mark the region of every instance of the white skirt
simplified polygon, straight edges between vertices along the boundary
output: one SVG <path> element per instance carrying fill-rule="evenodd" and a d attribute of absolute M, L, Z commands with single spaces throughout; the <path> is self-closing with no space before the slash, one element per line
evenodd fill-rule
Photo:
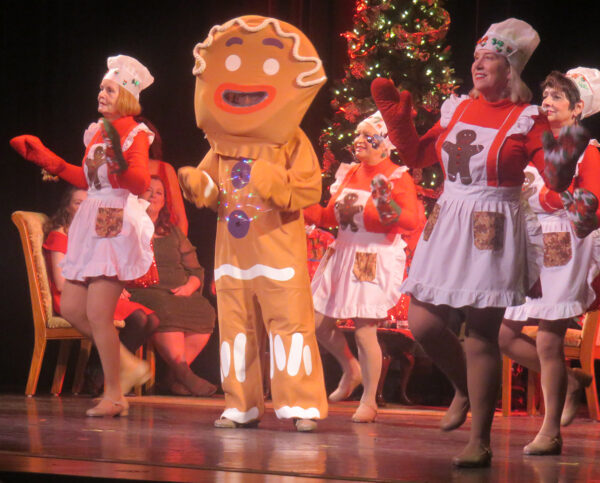
<path fill-rule="evenodd" d="M 520 201 L 520 187 L 465 186 L 446 182 L 443 193 L 435 206 L 421 235 L 407 278 L 402 286 L 402 291 L 410 294 L 421 301 L 437 305 L 445 304 L 457 308 L 467 306 L 479 308 L 512 306 L 525 303 L 525 295 L 538 279 L 542 262 L 543 251 L 541 227 L 536 217 L 527 204 Z"/>
<path fill-rule="evenodd" d="M 600 231 L 596 230 L 583 239 L 577 238 L 565 211 L 550 215 L 541 215 L 540 220 L 544 236 L 544 261 L 540 275 L 543 297 L 538 299 L 527 299 L 526 303 L 520 306 L 506 308 L 505 317 L 510 320 L 525 321 L 529 319 L 556 320 L 574 317 L 583 314 L 595 299 L 596 295 L 591 284 L 600 271 Z"/>
<path fill-rule="evenodd" d="M 147 202 L 138 198 L 125 189 L 105 188 L 101 190 L 88 190 L 88 196 L 80 206 L 69 228 L 67 253 L 61 264 L 63 275 L 67 280 L 84 281 L 88 278 L 101 276 L 114 277 L 124 281 L 133 280 L 148 273 L 153 257 L 151 242 L 154 231 L 154 224 L 146 212 Z"/>
<path fill-rule="evenodd" d="M 400 286 L 404 277 L 406 257 L 404 250 L 406 244 L 399 235 L 367 232 L 351 233 L 340 230 L 338 238 L 327 250 L 315 274 L 311 285 L 315 310 L 329 317 L 342 319 L 357 318 L 383 319 L 387 317 L 387 311 L 396 305 L 400 297 Z"/>

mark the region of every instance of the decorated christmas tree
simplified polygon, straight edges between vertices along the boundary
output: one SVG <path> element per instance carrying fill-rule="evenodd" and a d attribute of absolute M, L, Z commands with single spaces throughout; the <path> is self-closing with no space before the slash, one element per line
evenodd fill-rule
<path fill-rule="evenodd" d="M 351 147 L 357 123 L 377 109 L 370 95 L 370 83 L 376 77 L 380 76 L 392 79 L 399 89 L 408 90 L 413 95 L 415 122 L 418 132 L 423 133 L 433 125 L 439 116 L 440 105 L 455 89 L 456 81 L 449 63 L 450 47 L 445 45 L 444 40 L 450 25 L 449 13 L 443 9 L 443 0 L 357 0 L 352 30 L 342 34 L 347 40 L 349 62 L 345 69 L 345 77 L 334 84 L 332 106 L 334 114 L 319 138 L 324 155 L 323 159 L 324 185 L 330 184 L 339 163 L 353 161 Z M 442 180 L 441 168 L 437 165 L 423 170 L 414 169 L 412 173 L 428 214 L 433 203 L 440 193 Z M 401 162 L 394 153 L 391 159 Z"/>

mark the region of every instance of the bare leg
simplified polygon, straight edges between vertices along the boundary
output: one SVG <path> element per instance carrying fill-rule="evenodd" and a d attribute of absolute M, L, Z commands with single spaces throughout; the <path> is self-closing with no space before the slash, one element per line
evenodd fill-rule
<path fill-rule="evenodd" d="M 176 380 L 182 384 L 193 394 L 197 396 L 210 396 L 216 391 L 216 387 L 206 380 L 195 375 L 189 366 L 186 360 L 185 337 L 183 332 L 157 332 L 153 337 L 154 343 L 157 350 L 172 372 Z"/>
<path fill-rule="evenodd" d="M 564 352 L 564 338 L 569 320 L 548 321 L 542 320 L 539 324 L 539 328 L 536 340 L 536 345 L 541 368 L 541 381 L 544 398 L 545 412 L 543 423 L 534 441 L 525 447 L 524 452 L 528 454 L 555 454 L 560 453 L 562 445 L 560 437 L 560 422 L 564 404 L 567 387 L 567 375 Z"/>
<path fill-rule="evenodd" d="M 119 337 L 123 344 L 130 352 L 135 353 L 158 327 L 158 317 L 154 314 L 146 314 L 142 309 L 138 309 L 129 315 L 125 321 L 125 326 L 120 330 Z"/>
<path fill-rule="evenodd" d="M 191 365 L 193 362 L 202 351 L 205 347 L 211 337 L 211 333 L 190 333 L 188 334 L 184 334 L 184 343 L 185 359 L 188 365 Z"/>
<path fill-rule="evenodd" d="M 467 382 L 467 374 L 464 349 L 457 337 L 447 326 L 451 308 L 444 306 L 437 306 L 422 302 L 412 297 L 408 313 L 408 320 L 411 331 L 416 340 L 421 344 L 427 354 L 449 379 L 455 390 L 455 396 L 446 414 L 441 422 L 441 429 L 450 430 L 457 428 L 465 421 L 469 405 Z"/>
<path fill-rule="evenodd" d="M 117 331 L 114 326 L 114 313 L 118 299 L 123 289 L 123 283 L 117 280 L 104 278 L 95 278 L 88 284 L 87 311 L 87 317 L 100 358 L 103 368 L 105 383 L 105 397 L 113 401 L 120 401 L 123 396 L 120 383 L 120 344 Z"/>
<path fill-rule="evenodd" d="M 454 458 L 454 463 L 459 466 L 484 466 L 489 465 L 491 459 L 490 444 L 490 432 L 501 380 L 501 360 L 498 342 L 498 334 L 504 313 L 504 308 L 492 308 L 478 309 L 467 307 L 467 329 L 465 345 L 469 399 L 471 407 L 472 421 L 470 436 L 468 444 L 458 457 Z"/>
<path fill-rule="evenodd" d="M 330 401 L 335 402 L 343 400 L 348 398 L 356 387 L 361 381 L 361 367 L 349 348 L 345 337 L 337 327 L 335 319 L 326 316 L 318 312 L 315 312 L 316 333 L 318 341 L 326 350 L 332 354 L 341 365 L 343 373 L 337 388 L 329 397 Z"/>
<path fill-rule="evenodd" d="M 533 320 L 529 321 L 515 321 L 504 319 L 500 328 L 499 335 L 499 345 L 501 352 L 519 364 L 538 373 L 541 371 L 540 361 L 537 352 L 535 340 L 523 333 L 522 332 L 523 327 L 529 324 L 532 325 L 538 321 Z"/>
<path fill-rule="evenodd" d="M 377 332 L 378 320 L 370 319 L 355 319 L 356 329 L 355 334 L 358 350 L 359 360 L 362 376 L 364 388 L 359 407 L 352 419 L 357 422 L 370 422 L 374 420 L 377 410 L 376 395 L 378 383 L 381 375 L 382 359 L 382 351 L 377 338 Z"/>
<path fill-rule="evenodd" d="M 65 280 L 63 291 L 61 295 L 61 311 L 62 315 L 67 321 L 88 338 L 92 339 L 92 331 L 87 316 L 87 308 L 88 286 L 82 283 Z"/>

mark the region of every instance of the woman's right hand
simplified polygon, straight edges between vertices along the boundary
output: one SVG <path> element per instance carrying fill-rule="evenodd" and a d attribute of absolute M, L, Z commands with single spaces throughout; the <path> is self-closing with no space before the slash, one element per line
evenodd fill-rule
<path fill-rule="evenodd" d="M 57 175 L 64 170 L 66 166 L 66 162 L 46 147 L 43 144 L 38 137 L 31 135 L 22 135 L 12 138 L 10 142 L 11 147 L 27 160 L 32 162 L 41 167 L 53 175 Z"/>

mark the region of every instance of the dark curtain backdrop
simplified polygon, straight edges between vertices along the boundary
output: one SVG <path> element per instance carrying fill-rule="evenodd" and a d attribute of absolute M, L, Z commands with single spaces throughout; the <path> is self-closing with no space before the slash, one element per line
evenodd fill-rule
<path fill-rule="evenodd" d="M 73 163 L 79 163 L 83 152 L 82 133 L 89 123 L 97 118 L 96 104 L 97 87 L 106 69 L 105 57 L 119 53 L 132 55 L 148 66 L 157 80 L 141 97 L 144 114 L 155 123 L 163 137 L 165 158 L 176 167 L 198 163 L 208 148 L 202 134 L 195 126 L 192 101 L 194 85 L 192 48 L 203 39 L 211 26 L 239 15 L 251 13 L 277 17 L 297 25 L 311 38 L 322 58 L 330 80 L 341 77 L 346 59 L 345 41 L 338 35 L 351 27 L 354 0 L 218 0 L 74 1 L 60 0 L 46 1 L 4 0 L 0 13 L 2 26 L 2 99 L 0 147 L 4 172 L 0 193 L 0 220 L 4 235 L 1 239 L 0 273 L 2 290 L 0 337 L 0 392 L 23 392 L 33 345 L 33 333 L 25 267 L 17 231 L 10 221 L 10 215 L 14 210 L 53 211 L 64 183 L 42 183 L 39 169 L 17 157 L 7 145 L 10 137 L 24 133 L 37 134 L 49 148 Z M 463 81 L 465 93 L 470 85 L 470 63 L 474 43 L 490 23 L 513 15 L 529 22 L 540 32 L 542 42 L 525 71 L 524 77 L 539 101 L 539 83 L 551 69 L 565 70 L 576 65 L 600 66 L 597 31 L 597 14 L 600 9 L 596 0 L 561 2 L 525 0 L 447 0 L 446 5 L 453 19 L 449 36 L 457 75 Z M 215 219 L 212 214 L 188 207 L 191 240 L 198 248 L 201 261 L 211 274 Z M 319 153 L 317 139 L 325 117 L 329 114 L 329 83 L 321 91 L 305 117 L 303 126 Z M 588 125 L 599 135 L 600 125 L 596 122 Z M 44 384 L 45 368 L 40 390 L 47 392 L 49 384 Z M 50 346 L 48 358 L 55 357 L 56 350 Z M 208 361 L 216 367 L 218 360 Z"/>

